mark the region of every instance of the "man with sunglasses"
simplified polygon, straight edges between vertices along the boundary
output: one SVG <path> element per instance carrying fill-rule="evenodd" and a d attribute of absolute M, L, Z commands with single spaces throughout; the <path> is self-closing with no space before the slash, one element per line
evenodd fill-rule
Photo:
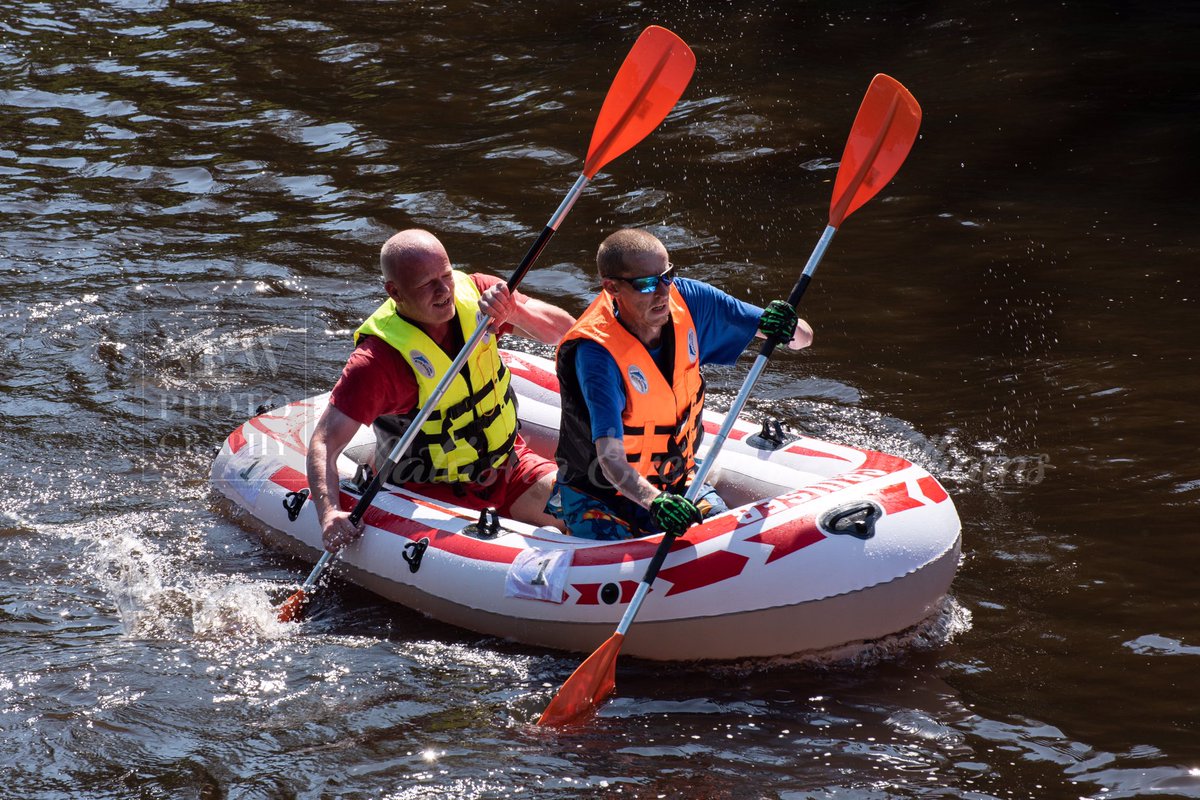
<path fill-rule="evenodd" d="M 695 452 L 702 435 L 704 381 L 699 368 L 706 363 L 732 364 L 755 336 L 781 336 L 792 350 L 807 347 L 812 342 L 812 330 L 785 301 L 773 301 L 765 311 L 700 282 L 676 277 L 663 243 L 643 229 L 625 229 L 608 236 L 596 254 L 602 292 L 567 333 L 558 349 L 557 364 L 563 407 L 558 453 L 558 490 L 547 509 L 565 522 L 573 535 L 594 539 L 623 539 L 660 532 L 678 536 L 703 518 L 727 509 L 713 487 L 704 484 L 695 504 L 683 497 L 695 468 Z"/>

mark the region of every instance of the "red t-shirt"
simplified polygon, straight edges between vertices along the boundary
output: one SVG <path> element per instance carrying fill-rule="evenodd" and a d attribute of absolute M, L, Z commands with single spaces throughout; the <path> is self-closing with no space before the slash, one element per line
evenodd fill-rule
<path fill-rule="evenodd" d="M 391 414 L 405 414 L 416 408 L 418 400 L 418 385 L 410 366 L 395 348 L 374 336 L 364 336 L 350 357 L 332 391 L 330 403 L 340 411 L 363 425 L 370 426 L 379 416 Z M 456 318 L 447 329 L 446 339 L 437 342 L 452 360 L 457 354 L 461 328 Z M 469 275 L 481 293 L 503 280 L 497 277 L 477 273 Z M 512 330 L 512 325 L 507 323 L 501 327 L 501 335 Z M 514 296 L 518 302 L 524 302 L 526 297 L 517 291 Z"/>

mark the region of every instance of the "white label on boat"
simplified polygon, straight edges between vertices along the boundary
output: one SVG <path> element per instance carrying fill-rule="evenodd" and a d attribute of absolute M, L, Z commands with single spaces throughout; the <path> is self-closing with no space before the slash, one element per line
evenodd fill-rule
<path fill-rule="evenodd" d="M 523 551 L 514 560 L 509 569 L 506 577 L 505 596 L 556 603 L 564 603 L 566 579 L 572 558 L 572 551 L 564 549 L 541 550 L 535 548 Z"/>
<path fill-rule="evenodd" d="M 237 493 L 241 495 L 248 505 L 253 506 L 264 485 L 272 474 L 277 470 L 278 466 L 274 460 L 257 453 L 249 445 L 244 447 L 226 461 L 222 477 Z"/>

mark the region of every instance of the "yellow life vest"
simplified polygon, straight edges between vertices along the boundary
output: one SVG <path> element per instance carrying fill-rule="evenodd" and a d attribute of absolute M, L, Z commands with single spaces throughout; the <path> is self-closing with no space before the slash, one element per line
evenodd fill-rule
<path fill-rule="evenodd" d="M 501 360 L 495 335 L 486 335 L 451 384 L 390 476 L 391 483 L 426 482 L 456 483 L 474 481 L 483 469 L 501 466 L 511 452 L 518 428 L 515 398 L 510 386 L 510 374 Z M 409 414 L 381 416 L 374 423 L 377 436 L 377 467 L 381 468 L 395 442 L 450 368 L 453 359 L 420 328 L 399 315 L 394 301 L 389 298 L 355 331 L 355 343 L 364 335 L 377 336 L 399 352 L 412 370 L 418 385 L 418 406 Z M 454 301 L 464 343 L 477 331 L 480 294 L 472 278 L 454 270 Z"/>

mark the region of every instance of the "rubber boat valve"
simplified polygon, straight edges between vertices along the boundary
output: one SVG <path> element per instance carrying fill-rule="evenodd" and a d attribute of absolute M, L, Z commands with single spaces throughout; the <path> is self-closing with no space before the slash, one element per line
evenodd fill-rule
<path fill-rule="evenodd" d="M 799 434 L 786 428 L 782 422 L 776 419 L 764 418 L 762 429 L 757 433 L 747 438 L 746 442 L 757 449 L 772 451 L 778 450 L 795 441 L 799 438 Z"/>
<path fill-rule="evenodd" d="M 498 535 L 500 527 L 499 517 L 496 509 L 492 507 L 488 507 L 481 510 L 477 525 L 477 529 L 476 533 L 479 538 L 493 538 Z"/>
<path fill-rule="evenodd" d="M 863 540 L 871 539 L 875 534 L 875 524 L 883 515 L 882 508 L 871 502 L 860 501 L 852 504 L 838 507 L 828 511 L 819 519 L 819 525 L 822 530 L 832 534 L 851 535 Z"/>
<path fill-rule="evenodd" d="M 288 492 L 285 496 L 282 502 L 284 508 L 286 509 L 289 520 L 295 523 L 302 508 L 310 493 L 310 489 L 306 488 L 298 491 Z"/>

